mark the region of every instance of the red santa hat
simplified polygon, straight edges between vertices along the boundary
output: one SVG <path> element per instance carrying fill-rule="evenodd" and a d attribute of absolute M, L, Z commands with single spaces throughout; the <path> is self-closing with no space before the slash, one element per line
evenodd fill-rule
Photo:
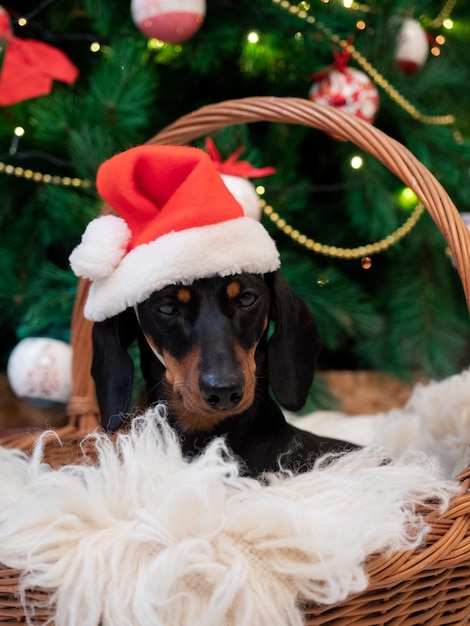
<path fill-rule="evenodd" d="M 101 321 L 143 301 L 153 292 L 171 284 L 191 284 L 194 280 L 214 276 L 228 276 L 243 272 L 264 273 L 276 270 L 280 265 L 278 252 L 273 240 L 258 221 L 244 215 L 242 207 L 226 186 L 210 157 L 202 150 L 191 147 L 159 146 L 140 146 L 116 155 L 101 165 L 97 175 L 97 188 L 100 195 L 118 214 L 98 217 L 87 226 L 80 243 L 70 255 L 70 263 L 76 275 L 90 280 L 91 284 L 84 314 L 90 320 Z"/>

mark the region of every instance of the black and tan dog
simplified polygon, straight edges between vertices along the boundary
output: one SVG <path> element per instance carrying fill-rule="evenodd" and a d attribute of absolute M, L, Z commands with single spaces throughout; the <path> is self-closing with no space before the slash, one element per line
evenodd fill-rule
<path fill-rule="evenodd" d="M 312 381 L 319 344 L 316 326 L 307 306 L 293 293 L 280 273 L 279 251 L 265 227 L 253 218 L 229 188 L 209 155 L 195 147 L 146 145 L 134 147 L 103 162 L 97 173 L 97 188 L 100 195 L 117 214 L 106 214 L 91 221 L 70 258 L 73 271 L 91 282 L 84 310 L 85 317 L 95 322 L 93 330 L 94 354 L 92 368 L 104 429 L 114 433 L 125 421 L 134 385 L 133 361 L 127 349 L 137 339 L 149 403 L 163 402 L 167 405 L 169 420 L 179 434 L 185 456 L 197 455 L 215 436 L 224 436 L 232 452 L 240 459 L 242 471 L 251 476 L 278 469 L 280 464 L 295 471 L 306 471 L 323 452 L 349 450 L 352 446 L 298 430 L 288 423 L 274 398 L 286 409 L 296 411 L 304 405 Z"/>
<path fill-rule="evenodd" d="M 349 443 L 318 437 L 298 429 L 288 423 L 271 393 L 283 407 L 297 412 L 304 404 L 313 379 L 315 360 L 320 344 L 314 320 L 305 303 L 294 294 L 278 270 L 264 275 L 248 273 L 199 279 L 188 286 L 170 285 L 154 293 L 143 302 L 94 325 L 93 334 L 94 353 L 92 370 L 104 429 L 112 433 L 122 425 L 130 402 L 134 378 L 133 363 L 126 350 L 135 339 L 139 342 L 142 369 L 149 403 L 164 402 L 168 405 L 170 422 L 180 434 L 184 453 L 189 456 L 196 454 L 215 436 L 224 436 L 231 450 L 240 459 L 244 473 L 254 476 L 279 469 L 279 464 L 296 472 L 308 470 L 318 456 L 331 451 L 338 452 L 353 449 Z"/>

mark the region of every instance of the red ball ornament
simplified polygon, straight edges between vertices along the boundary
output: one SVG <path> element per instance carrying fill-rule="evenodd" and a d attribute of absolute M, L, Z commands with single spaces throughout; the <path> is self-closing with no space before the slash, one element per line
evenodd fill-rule
<path fill-rule="evenodd" d="M 166 43 L 175 44 L 187 40 L 197 32 L 201 26 L 206 12 L 206 0 L 131 0 L 131 12 L 134 22 L 139 30 L 149 38 L 156 38 Z"/>
<path fill-rule="evenodd" d="M 379 94 L 373 83 L 366 74 L 359 70 L 347 66 L 342 69 L 330 69 L 316 82 L 311 87 L 308 95 L 309 99 L 319 104 L 327 105 L 339 108 L 369 122 L 373 122 L 377 114 L 379 103 Z"/>
<path fill-rule="evenodd" d="M 416 20 L 409 18 L 404 18 L 397 37 L 395 58 L 402 71 L 406 74 L 413 74 L 423 66 L 427 58 L 429 51 L 429 43 L 427 34 Z"/>

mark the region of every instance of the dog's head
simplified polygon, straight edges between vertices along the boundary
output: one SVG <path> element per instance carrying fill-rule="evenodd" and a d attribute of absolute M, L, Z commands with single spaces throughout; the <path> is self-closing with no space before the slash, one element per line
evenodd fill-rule
<path fill-rule="evenodd" d="M 303 405 L 312 380 L 317 338 L 315 326 L 306 306 L 293 294 L 279 273 L 280 261 L 275 243 L 261 222 L 245 215 L 242 205 L 224 183 L 217 167 L 204 151 L 190 146 L 145 146 L 133 148 L 113 157 L 101 165 L 97 174 L 97 188 L 101 196 L 119 214 L 99 216 L 88 225 L 80 243 L 69 258 L 76 275 L 89 279 L 91 284 L 84 310 L 85 317 L 96 322 L 93 331 L 94 354 L 92 370 L 104 426 L 109 432 L 118 429 L 129 406 L 133 385 L 133 361 L 127 352 L 130 345 L 136 338 L 140 345 L 142 370 L 150 403 L 163 399 L 170 405 L 171 415 L 183 431 L 210 432 L 227 418 L 243 415 L 247 418 L 268 398 L 268 380 L 278 401 L 287 408 L 296 410 Z"/>
<path fill-rule="evenodd" d="M 265 275 L 243 273 L 230 276 L 199 279 L 187 286 L 181 285 L 166 286 L 135 307 L 94 325 L 93 334 L 94 353 L 92 370 L 104 428 L 112 432 L 120 426 L 130 401 L 134 380 L 133 363 L 126 350 L 135 338 L 140 342 L 142 368 L 150 400 L 164 400 L 168 403 L 172 417 L 183 431 L 209 432 L 227 417 L 248 412 L 256 400 L 260 386 L 269 384 L 278 402 L 287 409 L 297 410 L 304 405 L 313 377 L 315 360 L 319 345 L 318 335 L 313 318 L 304 302 L 296 296 L 280 273 L 276 271 Z"/>

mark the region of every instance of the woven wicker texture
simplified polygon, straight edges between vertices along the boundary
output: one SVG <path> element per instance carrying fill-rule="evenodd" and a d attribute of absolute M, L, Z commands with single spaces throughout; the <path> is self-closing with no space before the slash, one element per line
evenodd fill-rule
<path fill-rule="evenodd" d="M 470 467 L 459 478 L 462 482 L 462 490 L 443 515 L 431 514 L 428 519 L 431 528 L 426 546 L 416 550 L 396 554 L 386 560 L 380 557 L 371 558 L 368 567 L 370 581 L 367 591 L 336 605 L 324 607 L 306 606 L 304 610 L 307 624 L 345 626 L 421 626 L 470 625 Z M 428 211 L 448 244 L 456 266 L 470 308 L 470 234 L 459 213 L 441 184 L 405 147 L 368 123 L 335 109 L 318 105 L 305 99 L 266 97 L 256 97 L 229 101 L 207 106 L 183 117 L 154 136 L 148 143 L 182 145 L 226 126 L 244 123 L 265 122 L 304 125 L 352 142 L 377 158 L 394 174 L 413 190 Z M 80 438 L 95 428 L 99 415 L 90 374 L 91 356 L 91 323 L 83 318 L 83 307 L 89 283 L 80 280 L 72 322 L 73 368 L 73 396 L 68 406 L 69 425 L 56 431 L 63 442 L 60 446 L 54 437 L 46 447 L 46 460 L 54 467 L 78 461 L 85 455 L 93 460 L 93 449 L 82 450 L 79 444 Z M 0 567 L 0 624 L 27 622 L 18 598 L 20 571 Z M 38 434 L 19 434 L 0 441 L 3 445 L 29 450 Z M 48 614 L 36 611 L 34 623 L 41 624 L 47 620 Z M 41 590 L 33 590 L 27 598 L 45 597 Z M 111 212 L 110 206 L 103 205 L 102 214 Z"/>

